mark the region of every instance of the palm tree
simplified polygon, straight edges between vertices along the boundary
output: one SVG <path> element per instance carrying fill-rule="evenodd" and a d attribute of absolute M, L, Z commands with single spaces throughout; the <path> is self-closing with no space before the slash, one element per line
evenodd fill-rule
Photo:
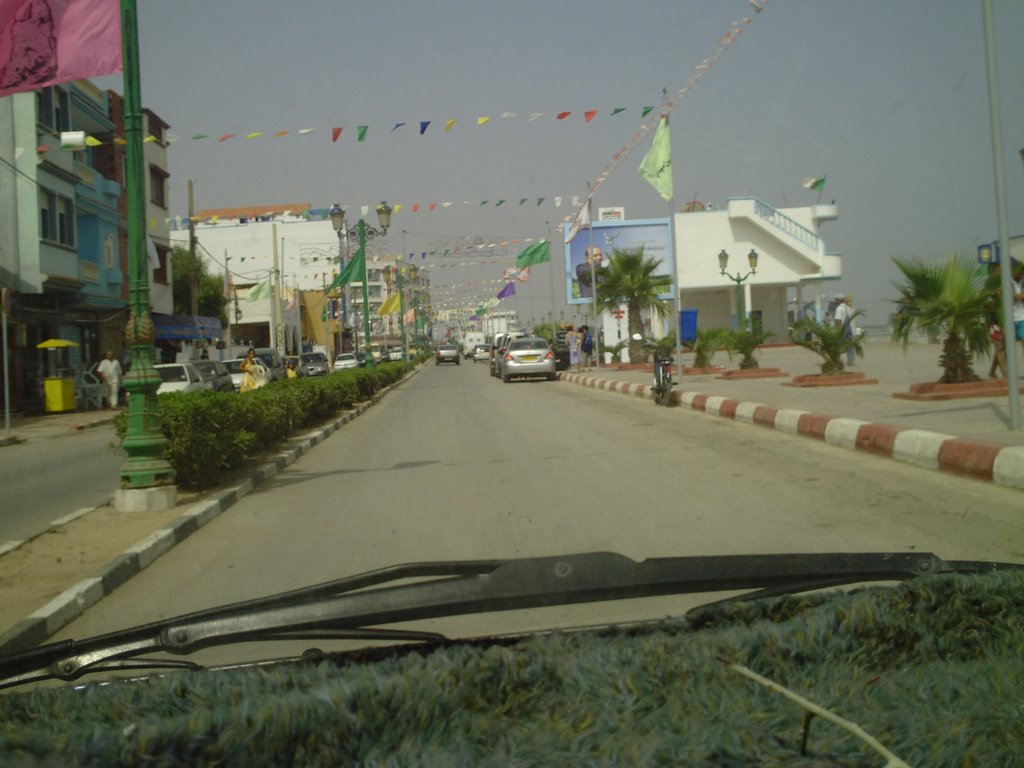
<path fill-rule="evenodd" d="M 847 329 L 852 326 L 855 319 L 864 313 L 856 310 L 841 326 L 836 326 L 834 322 L 820 322 L 811 318 L 801 318 L 790 327 L 790 339 L 793 343 L 817 353 L 822 359 L 820 366 L 822 375 L 837 375 L 845 372 L 844 358 L 848 350 L 852 348 L 857 356 L 863 356 L 863 349 L 858 333 L 847 334 Z"/>
<path fill-rule="evenodd" d="M 654 275 L 661 265 L 659 260 L 644 255 L 644 250 L 642 246 L 635 249 L 621 250 L 615 249 L 610 257 L 608 266 L 602 275 L 603 281 L 599 282 L 596 298 L 598 311 L 617 309 L 622 302 L 626 303 L 628 318 L 628 344 L 630 360 L 635 362 L 646 358 L 643 343 L 633 340 L 634 333 L 644 335 L 642 310 L 651 308 L 660 318 L 670 313 L 668 303 L 658 296 L 670 289 L 671 281 L 669 275 Z"/>
<path fill-rule="evenodd" d="M 697 329 L 696 338 L 692 340 L 683 342 L 686 347 L 695 353 L 694 367 L 700 369 L 706 369 L 711 367 L 714 355 L 719 348 L 727 346 L 729 335 L 728 329 L 720 328 L 713 329 Z"/>
<path fill-rule="evenodd" d="M 774 335 L 774 333 L 765 331 L 760 325 L 747 318 L 743 318 L 738 330 L 727 329 L 725 338 L 727 350 L 731 353 L 741 354 L 741 360 L 739 366 L 740 370 L 750 370 L 759 368 L 759 363 L 754 355 L 758 347 Z"/>
<path fill-rule="evenodd" d="M 990 346 L 986 314 L 991 304 L 991 288 L 986 285 L 985 275 L 979 272 L 973 259 L 963 254 L 955 254 L 942 263 L 928 262 L 915 258 L 893 260 L 905 279 L 894 286 L 901 292 L 896 302 L 899 308 L 894 317 L 892 338 L 907 344 L 913 328 L 945 331 L 940 365 L 943 369 L 941 383 L 964 383 L 979 379 L 971 367 L 971 357 L 988 353 Z"/>

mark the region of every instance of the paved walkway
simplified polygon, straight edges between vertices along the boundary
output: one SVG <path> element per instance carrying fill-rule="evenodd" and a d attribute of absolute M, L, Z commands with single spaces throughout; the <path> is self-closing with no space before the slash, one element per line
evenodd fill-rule
<path fill-rule="evenodd" d="M 935 382 L 942 373 L 938 363 L 941 347 L 937 345 L 910 345 L 907 349 L 880 339 L 865 342 L 865 354 L 851 369 L 878 383 L 835 387 L 796 387 L 787 385 L 797 376 L 820 373 L 817 355 L 794 345 L 762 348 L 756 355 L 761 369 L 776 368 L 788 375 L 770 378 L 729 379 L 718 373 L 686 375 L 675 383 L 676 396 L 682 406 L 821 439 L 850 448 L 869 451 L 930 468 L 964 474 L 1024 489 L 1024 430 L 1011 430 L 1008 395 L 961 399 L 921 401 L 896 398 L 896 394 L 909 393 L 912 384 Z M 580 374 L 563 374 L 563 379 L 577 384 L 644 396 L 643 386 L 650 384 L 651 373 L 607 366 Z M 735 370 L 738 361 L 732 361 L 722 352 L 712 361 Z M 982 376 L 987 375 L 989 360 L 977 361 L 974 370 Z M 692 363 L 692 354 L 684 354 L 684 364 Z"/>

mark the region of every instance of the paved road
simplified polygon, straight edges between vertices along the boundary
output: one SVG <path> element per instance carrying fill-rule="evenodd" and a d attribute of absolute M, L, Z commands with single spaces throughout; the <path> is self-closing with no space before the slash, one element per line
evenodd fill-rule
<path fill-rule="evenodd" d="M 77 431 L 69 429 L 43 440 L 27 440 L 23 443 L 5 447 L 0 454 L 0 486 L 3 490 L 3 501 L 0 505 L 0 543 L 30 538 L 48 529 L 53 521 L 80 509 L 106 504 L 118 486 L 118 473 L 125 460 L 123 455 L 111 445 L 117 440 L 111 426 L 104 425 L 96 428 Z"/>
<path fill-rule="evenodd" d="M 556 382 L 501 384 L 480 366 L 426 367 L 370 409 L 166 554 L 60 632 L 56 638 L 80 637 L 223 603 L 263 595 L 397 563 L 433 559 L 510 557 L 611 549 L 635 558 L 688 554 L 850 550 L 930 550 L 948 558 L 1024 559 L 1024 536 L 1019 491 L 935 473 L 776 432 L 677 409 L 670 416 L 648 401 Z M 607 608 L 550 609 L 503 621 L 491 617 L 454 620 L 439 625 L 448 632 L 470 633 L 661 614 L 686 608 L 686 601 L 664 600 Z M 219 652 L 204 658 L 225 661 L 237 654 Z M 275 653 L 262 645 L 257 654 Z"/>

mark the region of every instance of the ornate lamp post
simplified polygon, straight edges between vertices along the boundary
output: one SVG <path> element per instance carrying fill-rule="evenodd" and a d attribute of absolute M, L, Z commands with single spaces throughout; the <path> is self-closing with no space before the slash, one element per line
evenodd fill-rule
<path fill-rule="evenodd" d="M 136 8 L 134 0 L 121 0 L 121 15 L 124 68 L 126 154 L 125 158 L 126 214 L 129 284 L 129 316 L 124 338 L 132 353 L 131 367 L 125 378 L 125 387 L 129 395 L 126 434 L 121 446 L 128 457 L 120 472 L 121 490 L 115 498 L 116 505 L 123 510 L 170 508 L 176 503 L 175 472 L 164 456 L 168 442 L 161 429 L 158 389 L 162 380 L 153 366 L 152 353 L 155 334 L 151 317 L 145 237 L 145 168 L 143 154 L 143 129 Z M 154 496 L 151 489 L 160 489 Z M 145 491 L 145 498 L 137 495 Z"/>
<path fill-rule="evenodd" d="M 376 207 L 380 228 L 376 229 L 367 225 L 362 217 L 351 230 L 345 231 L 344 210 L 336 203 L 329 211 L 332 223 L 340 239 L 344 237 L 357 237 L 362 259 L 362 280 L 363 316 L 365 351 L 365 365 L 369 368 L 375 367 L 371 347 L 369 301 L 367 279 L 366 256 L 365 249 L 367 240 L 384 236 L 389 228 L 392 209 L 385 201 Z"/>
<path fill-rule="evenodd" d="M 748 262 L 751 270 L 745 275 L 741 276 L 739 272 L 734 275 L 728 273 L 726 270 L 729 255 L 723 248 L 718 256 L 720 270 L 720 274 L 726 277 L 736 283 L 737 319 L 737 326 L 741 327 L 746 315 L 742 286 L 743 282 L 752 275 L 756 274 L 756 268 L 758 261 L 758 253 L 752 248 L 748 255 Z"/>

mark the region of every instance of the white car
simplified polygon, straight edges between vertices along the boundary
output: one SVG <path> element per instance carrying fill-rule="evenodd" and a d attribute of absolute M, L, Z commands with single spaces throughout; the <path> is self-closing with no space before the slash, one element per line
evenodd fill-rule
<path fill-rule="evenodd" d="M 358 359 L 354 353 L 340 353 L 335 358 L 333 367 L 335 371 L 346 369 L 359 367 Z"/>
<path fill-rule="evenodd" d="M 162 381 L 156 393 L 161 394 L 168 392 L 187 392 L 211 390 L 209 383 L 204 381 L 198 370 L 191 363 L 175 363 L 171 364 L 161 364 L 154 366 Z"/>

